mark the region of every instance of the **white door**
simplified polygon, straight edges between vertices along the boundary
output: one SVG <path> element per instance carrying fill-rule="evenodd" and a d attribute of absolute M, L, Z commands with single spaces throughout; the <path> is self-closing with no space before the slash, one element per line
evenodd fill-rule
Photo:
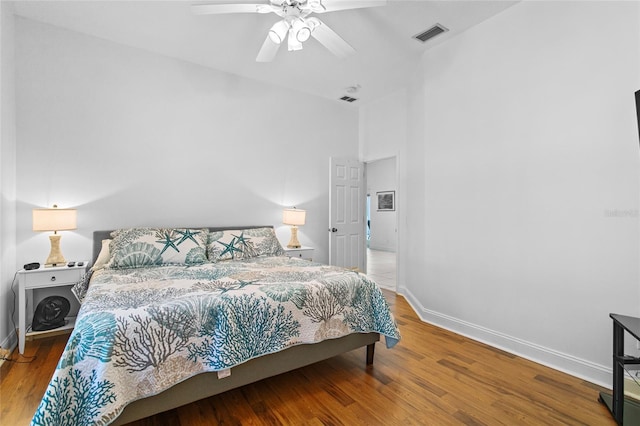
<path fill-rule="evenodd" d="M 330 221 L 329 225 L 330 241 L 329 246 L 330 250 L 329 261 L 331 265 L 349 268 L 357 268 L 364 273 L 366 266 L 366 256 L 364 240 L 365 230 L 365 211 L 364 207 L 365 199 L 364 165 L 356 160 L 337 158 L 331 158 L 330 191 Z"/>

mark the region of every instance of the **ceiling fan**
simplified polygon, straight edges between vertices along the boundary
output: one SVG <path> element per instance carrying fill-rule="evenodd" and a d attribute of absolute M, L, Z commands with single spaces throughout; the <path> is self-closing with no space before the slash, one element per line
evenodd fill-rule
<path fill-rule="evenodd" d="M 258 13 L 274 13 L 283 19 L 272 26 L 257 56 L 256 61 L 261 62 L 269 62 L 273 60 L 280 46 L 286 38 L 289 52 L 303 49 L 302 43 L 313 37 L 335 55 L 339 57 L 345 57 L 356 52 L 349 44 L 318 18 L 308 15 L 351 9 L 373 7 L 386 5 L 386 0 L 269 0 L 269 3 L 232 3 L 204 4 L 192 5 L 192 11 L 196 14 Z"/>

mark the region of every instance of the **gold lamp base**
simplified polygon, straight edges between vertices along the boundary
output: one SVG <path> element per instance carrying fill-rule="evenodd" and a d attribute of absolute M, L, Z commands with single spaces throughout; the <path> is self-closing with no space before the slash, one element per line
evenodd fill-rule
<path fill-rule="evenodd" d="M 60 250 L 60 240 L 61 236 L 56 234 L 49 236 L 50 241 L 51 245 L 51 249 L 48 257 L 45 264 L 45 267 L 60 266 L 66 264 L 66 261 Z"/>
<path fill-rule="evenodd" d="M 289 242 L 287 245 L 288 248 L 300 248 L 301 246 L 300 242 L 298 241 L 297 234 L 298 228 L 296 225 L 292 225 L 294 226 L 291 226 L 291 237 Z"/>

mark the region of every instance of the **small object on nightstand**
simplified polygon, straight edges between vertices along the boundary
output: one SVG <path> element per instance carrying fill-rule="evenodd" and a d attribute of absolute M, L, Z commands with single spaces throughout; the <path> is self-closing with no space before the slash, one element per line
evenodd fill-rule
<path fill-rule="evenodd" d="M 68 267 L 72 267 L 75 266 L 75 262 L 71 261 L 73 262 L 69 262 L 67 265 Z"/>
<path fill-rule="evenodd" d="M 40 263 L 36 262 L 32 262 L 34 263 L 29 263 L 24 265 L 24 269 L 27 270 L 32 270 L 37 269 L 40 267 Z"/>
<path fill-rule="evenodd" d="M 77 263 L 77 266 L 80 267 L 84 265 L 84 262 L 81 261 Z"/>

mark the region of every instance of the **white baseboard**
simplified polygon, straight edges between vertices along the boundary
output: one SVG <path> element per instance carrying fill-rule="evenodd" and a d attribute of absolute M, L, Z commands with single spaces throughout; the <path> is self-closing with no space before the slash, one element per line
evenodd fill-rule
<path fill-rule="evenodd" d="M 391 247 L 374 245 L 373 246 L 369 246 L 369 250 L 382 251 L 395 253 L 397 252 L 395 248 Z"/>
<path fill-rule="evenodd" d="M 493 330 L 427 309 L 403 286 L 398 287 L 398 293 L 403 295 L 422 321 L 426 322 L 472 339 L 489 345 L 521 357 L 610 389 L 612 385 L 612 378 L 611 367 L 602 365 L 567 354 Z"/>
<path fill-rule="evenodd" d="M 13 351 L 16 349 L 17 343 L 17 336 L 14 330 L 0 343 L 0 347 L 4 349 L 9 349 L 7 350 Z M 0 359 L 0 368 L 5 361 L 2 359 Z"/>
<path fill-rule="evenodd" d="M 17 344 L 17 336 L 15 332 L 15 330 L 14 330 L 1 342 L 0 343 L 0 347 L 6 349 L 14 350 L 16 348 Z"/>

